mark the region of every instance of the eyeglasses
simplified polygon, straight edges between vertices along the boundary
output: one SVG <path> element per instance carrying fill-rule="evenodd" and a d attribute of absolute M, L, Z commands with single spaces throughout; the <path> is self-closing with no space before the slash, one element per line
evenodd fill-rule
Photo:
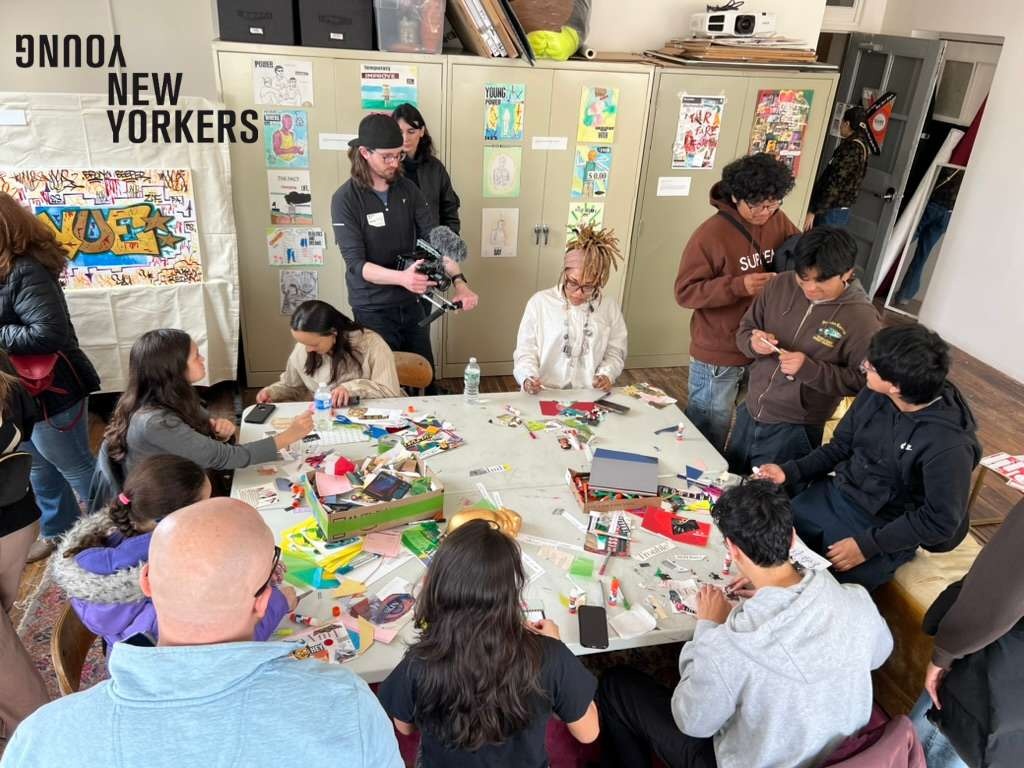
<path fill-rule="evenodd" d="M 582 284 L 571 278 L 567 278 L 564 282 L 565 289 L 572 291 L 579 292 L 585 295 L 592 295 L 598 288 L 598 286 L 594 284 Z"/>
<path fill-rule="evenodd" d="M 254 597 L 257 598 L 261 596 L 270 586 L 276 572 L 281 557 L 282 551 L 280 547 L 275 545 L 274 550 L 274 556 L 271 569 L 267 579 L 259 589 L 255 592 Z"/>
<path fill-rule="evenodd" d="M 745 204 L 752 213 L 756 214 L 769 212 L 773 213 L 781 207 L 783 201 L 781 200 L 763 202 L 756 205 L 752 205 L 744 200 Z"/>
<path fill-rule="evenodd" d="M 371 153 L 378 155 L 383 162 L 387 164 L 396 164 L 402 162 L 406 157 L 406 153 L 402 151 L 392 154 L 385 154 L 377 150 L 371 150 Z"/>

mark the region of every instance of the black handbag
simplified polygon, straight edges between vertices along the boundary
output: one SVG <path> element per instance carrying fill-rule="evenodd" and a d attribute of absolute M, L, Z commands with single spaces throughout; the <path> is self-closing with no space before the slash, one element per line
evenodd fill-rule
<path fill-rule="evenodd" d="M 32 463 L 32 455 L 26 452 L 16 451 L 11 453 L 0 455 L 0 508 L 6 507 L 21 501 L 27 494 L 30 488 L 30 474 Z"/>

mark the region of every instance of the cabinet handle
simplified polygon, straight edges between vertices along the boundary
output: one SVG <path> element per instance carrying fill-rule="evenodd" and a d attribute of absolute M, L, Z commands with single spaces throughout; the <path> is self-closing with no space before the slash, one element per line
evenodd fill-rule
<path fill-rule="evenodd" d="M 541 226 L 536 224 L 533 230 L 535 234 L 535 245 L 540 245 L 540 238 Z"/>
<path fill-rule="evenodd" d="M 549 232 L 550 230 L 549 226 L 545 224 L 542 228 L 542 231 L 544 235 L 544 246 L 548 245 L 549 237 Z"/>

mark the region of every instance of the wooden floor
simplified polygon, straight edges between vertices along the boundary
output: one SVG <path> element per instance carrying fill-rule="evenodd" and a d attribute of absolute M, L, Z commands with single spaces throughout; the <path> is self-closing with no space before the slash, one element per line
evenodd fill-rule
<path fill-rule="evenodd" d="M 1010 378 L 959 350 L 954 349 L 954 362 L 950 378 L 962 392 L 972 409 L 978 424 L 978 436 L 985 454 L 1003 451 L 1014 453 L 1024 452 L 1024 412 L 1020 405 L 1024 400 L 1024 384 Z M 971 513 L 973 521 L 990 523 L 973 528 L 975 534 L 983 543 L 988 541 L 1009 509 L 1023 497 L 996 479 L 987 481 Z M 661 388 L 679 401 L 680 408 L 685 407 L 687 388 L 687 369 L 683 367 L 671 368 L 639 368 L 625 371 L 616 384 L 647 382 Z M 229 382 L 211 388 L 205 393 L 211 412 L 228 417 L 238 417 L 241 406 L 253 403 L 257 389 L 249 388 L 239 394 L 234 384 Z M 517 392 L 518 386 L 512 376 L 488 376 L 481 379 L 481 392 Z M 31 595 L 39 581 L 45 566 L 45 561 L 26 567 L 18 599 Z M 104 424 L 102 414 L 93 413 L 91 417 L 91 434 L 94 449 L 99 445 Z M 438 382 L 452 393 L 462 393 L 461 379 L 445 379 Z M 908 322 L 904 316 L 886 313 L 886 322 L 892 324 Z M 16 627 L 20 620 L 21 610 L 17 605 L 11 614 Z M 112 405 L 101 400 L 96 403 L 100 411 Z"/>

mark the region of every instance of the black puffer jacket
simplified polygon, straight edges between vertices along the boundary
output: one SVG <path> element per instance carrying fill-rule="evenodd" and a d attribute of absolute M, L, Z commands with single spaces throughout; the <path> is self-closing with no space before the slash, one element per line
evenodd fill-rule
<path fill-rule="evenodd" d="M 447 226 L 456 233 L 460 233 L 460 220 L 459 216 L 460 200 L 452 185 L 450 177 L 443 163 L 432 155 L 418 160 L 407 159 L 404 163 L 406 176 L 416 183 L 428 204 L 437 217 L 437 225 Z"/>
<path fill-rule="evenodd" d="M 38 399 L 42 416 L 51 417 L 75 405 L 84 397 L 99 388 L 99 378 L 92 364 L 80 348 L 63 292 L 57 280 L 34 257 L 17 256 L 8 278 L 0 283 L 0 346 L 12 355 L 37 355 L 61 352 L 66 359 L 59 360 L 55 369 L 54 387 L 64 390 L 66 394 L 45 392 Z"/>

